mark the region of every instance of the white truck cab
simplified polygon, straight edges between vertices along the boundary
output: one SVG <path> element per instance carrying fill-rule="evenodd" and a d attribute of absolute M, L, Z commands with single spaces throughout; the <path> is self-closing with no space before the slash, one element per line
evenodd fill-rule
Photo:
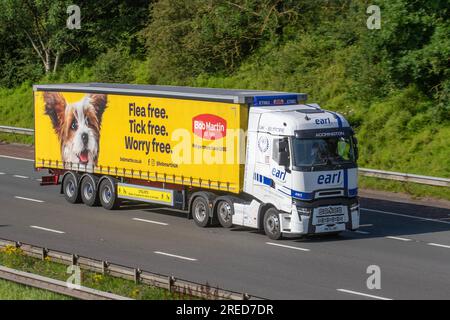
<path fill-rule="evenodd" d="M 338 233 L 347 229 L 354 230 L 359 227 L 359 207 L 357 195 L 357 147 L 353 132 L 347 120 L 340 114 L 322 109 L 316 104 L 291 104 L 289 97 L 272 97 L 268 100 L 255 101 L 249 111 L 249 117 L 244 186 L 244 192 L 255 199 L 247 205 L 235 204 L 233 223 L 246 226 L 264 229 L 267 235 L 273 239 L 279 239 L 282 235 L 291 236 L 324 233 Z"/>

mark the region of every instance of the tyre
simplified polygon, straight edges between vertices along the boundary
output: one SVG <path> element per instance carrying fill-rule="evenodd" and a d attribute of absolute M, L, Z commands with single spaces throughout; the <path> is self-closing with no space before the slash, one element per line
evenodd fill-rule
<path fill-rule="evenodd" d="M 63 184 L 63 192 L 65 199 L 69 202 L 74 204 L 76 203 L 80 203 L 81 201 L 80 190 L 78 180 L 75 175 L 76 174 L 68 173 L 64 179 Z"/>
<path fill-rule="evenodd" d="M 192 204 L 191 212 L 195 223 L 200 227 L 204 227 L 208 226 L 209 220 L 210 219 L 209 214 L 209 210 L 208 203 L 206 199 L 200 196 L 196 198 L 195 198 Z"/>
<path fill-rule="evenodd" d="M 265 233 L 270 239 L 274 240 L 278 240 L 282 238 L 281 227 L 280 219 L 279 216 L 279 212 L 275 208 L 271 208 L 266 211 L 266 212 L 264 216 L 264 229 Z"/>
<path fill-rule="evenodd" d="M 99 202 L 99 195 L 97 191 L 97 178 L 95 178 L 95 176 L 90 175 L 86 175 L 82 180 L 80 188 L 81 198 L 84 204 L 88 206 L 98 206 Z"/>
<path fill-rule="evenodd" d="M 234 213 L 234 211 L 233 204 L 227 199 L 222 199 L 220 200 L 219 200 L 216 206 L 216 216 L 221 226 L 225 228 L 229 228 L 232 227 L 232 217 Z"/>
<path fill-rule="evenodd" d="M 111 210 L 117 209 L 120 205 L 120 200 L 117 196 L 116 189 L 116 185 L 111 179 L 107 178 L 106 178 L 101 181 L 99 189 L 99 196 L 100 202 L 104 209 Z"/>

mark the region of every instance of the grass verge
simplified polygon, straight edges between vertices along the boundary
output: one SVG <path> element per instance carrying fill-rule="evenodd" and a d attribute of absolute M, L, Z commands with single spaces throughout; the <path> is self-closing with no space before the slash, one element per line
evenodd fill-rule
<path fill-rule="evenodd" d="M 95 289 L 141 300 L 167 300 L 194 299 L 190 296 L 182 293 L 172 293 L 165 289 L 150 286 L 143 284 L 136 284 L 132 281 L 88 271 L 82 269 L 81 285 Z M 26 256 L 20 248 L 16 248 L 12 246 L 8 246 L 0 250 L 0 265 L 26 272 L 32 273 L 63 281 L 66 281 L 70 275 L 67 272 L 67 266 L 59 263 L 54 262 L 48 257 L 44 260 Z M 45 292 L 43 292 L 43 297 L 46 297 Z M 0 288 L 0 299 L 1 297 L 1 286 Z M 56 300 L 59 297 L 54 296 Z"/>
<path fill-rule="evenodd" d="M 17 134 L 7 133 L 0 133 L 0 142 L 15 143 L 26 144 L 30 145 L 34 144 L 34 136 L 29 136 Z"/>
<path fill-rule="evenodd" d="M 0 300 L 70 300 L 73 298 L 44 290 L 26 286 L 9 281 L 0 279 Z"/>
<path fill-rule="evenodd" d="M 361 189 L 368 189 L 392 192 L 397 193 L 402 193 L 410 195 L 413 199 L 429 198 L 442 199 L 446 200 L 450 200 L 450 195 L 449 188 L 444 187 L 432 186 L 424 185 L 415 183 L 396 181 L 383 179 L 370 177 L 359 176 L 358 187 Z"/>

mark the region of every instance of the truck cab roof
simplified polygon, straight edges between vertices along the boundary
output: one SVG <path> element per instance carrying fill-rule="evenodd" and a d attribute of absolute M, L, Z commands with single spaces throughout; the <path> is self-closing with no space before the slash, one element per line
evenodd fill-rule
<path fill-rule="evenodd" d="M 316 104 L 297 104 L 299 105 L 260 107 L 255 107 L 250 109 L 250 115 L 259 117 L 258 127 L 253 129 L 261 132 L 267 132 L 271 134 L 277 135 L 294 136 L 296 132 L 306 130 L 321 130 L 350 128 L 348 121 L 341 115 L 335 112 L 322 109 Z"/>

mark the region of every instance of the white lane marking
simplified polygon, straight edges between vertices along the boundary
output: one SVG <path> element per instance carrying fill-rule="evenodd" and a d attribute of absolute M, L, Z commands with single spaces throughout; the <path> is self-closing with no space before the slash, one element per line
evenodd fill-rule
<path fill-rule="evenodd" d="M 64 234 L 65 232 L 57 230 L 46 228 L 38 226 L 31 225 L 30 227 L 32 228 L 41 230 L 51 232 L 60 234 Z"/>
<path fill-rule="evenodd" d="M 0 175 L 5 175 L 5 173 L 4 172 L 0 172 Z"/>
<path fill-rule="evenodd" d="M 360 230 L 356 230 L 354 232 L 359 234 L 363 234 L 366 235 L 371 233 L 369 232 Z"/>
<path fill-rule="evenodd" d="M 168 223 L 159 222 L 157 221 L 149 220 L 138 218 L 132 218 L 132 220 L 143 222 L 155 224 L 159 225 L 168 226 Z"/>
<path fill-rule="evenodd" d="M 18 175 L 13 175 L 13 177 L 24 179 L 28 179 L 29 177 L 28 176 Z"/>
<path fill-rule="evenodd" d="M 373 224 L 360 224 L 359 227 L 373 227 Z"/>
<path fill-rule="evenodd" d="M 428 243 L 428 245 L 433 246 L 445 248 L 450 249 L 450 246 L 449 245 L 445 245 L 434 243 Z"/>
<path fill-rule="evenodd" d="M 24 200 L 35 202 L 42 203 L 45 201 L 29 198 L 17 196 L 14 196 L 14 198 Z"/>
<path fill-rule="evenodd" d="M 436 219 L 426 218 L 414 216 L 403 214 L 396 213 L 385 211 L 377 210 L 373 209 L 361 208 L 361 210 L 364 210 L 369 212 L 373 212 L 382 213 L 390 215 L 398 216 L 415 219 L 426 221 L 437 222 L 439 223 L 450 224 L 450 222 L 446 221 L 438 220 Z"/>
<path fill-rule="evenodd" d="M 284 245 L 270 242 L 266 242 L 266 244 L 270 245 L 275 246 L 286 248 L 302 251 L 310 251 L 310 249 L 303 248 L 292 246 Z"/>
<path fill-rule="evenodd" d="M 39 179 L 35 179 L 37 180 L 35 181 L 42 182 L 42 179 L 38 178 Z"/>
<path fill-rule="evenodd" d="M 408 241 L 412 241 L 412 239 L 398 237 L 390 236 L 386 236 L 386 238 L 397 240 L 402 241 L 406 241 L 404 242 Z"/>
<path fill-rule="evenodd" d="M 31 159 L 16 157 L 8 156 L 4 155 L 0 155 L 0 158 L 4 158 L 18 160 L 26 161 L 35 162 L 33 161 L 35 160 Z"/>
<path fill-rule="evenodd" d="M 154 251 L 155 254 L 158 254 L 167 256 L 181 259 L 191 261 L 197 261 L 197 259 L 193 258 L 186 257 L 172 254 L 167 253 L 159 251 Z"/>
<path fill-rule="evenodd" d="M 346 293 L 363 296 L 368 297 L 375 299 L 384 300 L 392 300 L 392 299 L 379 296 L 372 295 L 363 293 L 350 290 L 342 289 L 335 289 L 340 292 Z"/>

